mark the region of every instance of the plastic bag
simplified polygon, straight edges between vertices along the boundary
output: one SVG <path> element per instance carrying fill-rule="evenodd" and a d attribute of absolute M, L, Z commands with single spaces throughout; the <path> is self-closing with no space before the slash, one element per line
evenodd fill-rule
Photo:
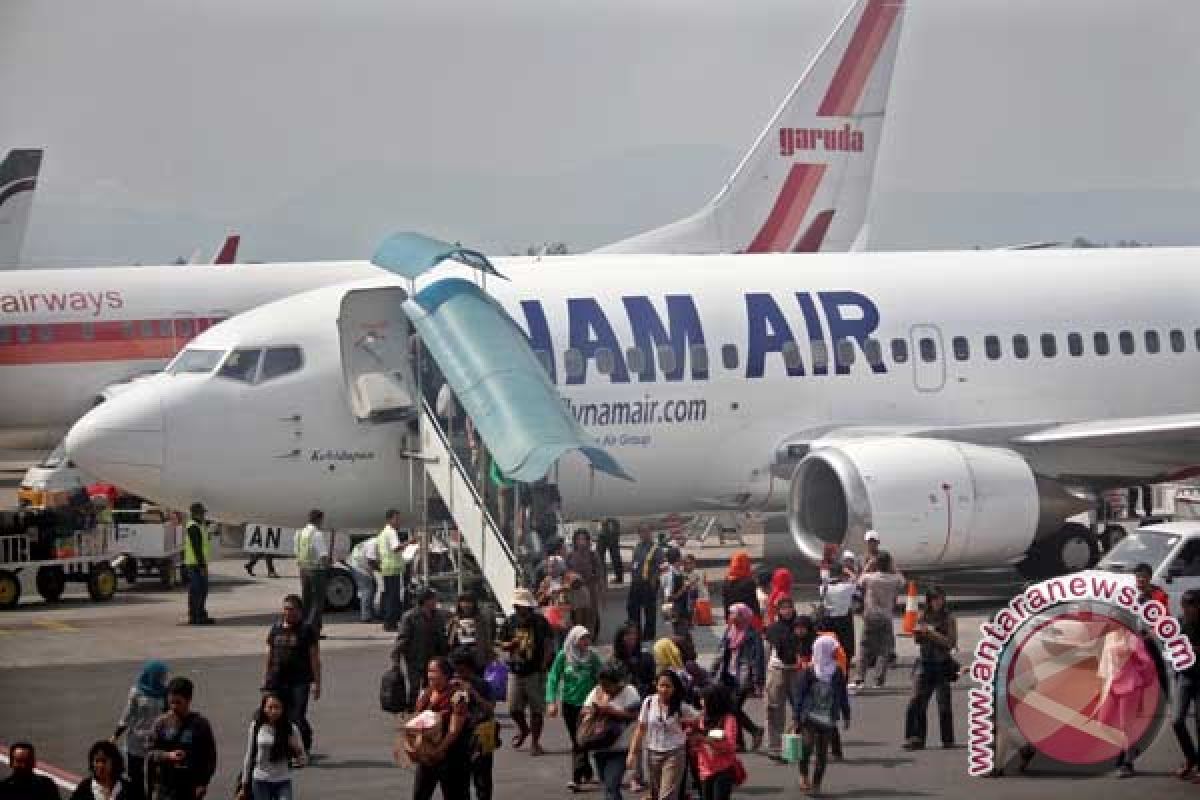
<path fill-rule="evenodd" d="M 483 677 L 488 686 L 492 702 L 499 702 L 505 699 L 507 695 L 508 671 L 506 664 L 498 660 L 494 660 L 485 668 Z"/>

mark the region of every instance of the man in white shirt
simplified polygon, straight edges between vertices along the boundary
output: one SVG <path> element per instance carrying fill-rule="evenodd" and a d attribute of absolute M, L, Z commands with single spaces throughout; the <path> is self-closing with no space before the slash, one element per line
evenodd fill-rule
<path fill-rule="evenodd" d="M 377 551 L 383 582 L 382 613 L 384 630 L 394 632 L 398 630 L 398 623 L 403 611 L 405 562 L 403 558 L 404 539 L 397 530 L 400 520 L 400 513 L 394 509 L 388 509 L 385 514 L 385 525 L 377 537 Z"/>
<path fill-rule="evenodd" d="M 846 654 L 848 662 L 853 660 L 855 652 L 855 642 L 853 616 L 853 602 L 857 586 L 855 582 L 847 577 L 841 562 L 835 562 L 830 568 L 830 580 L 822 586 L 821 595 L 824 617 L 830 628 L 836 635 Z"/>
<path fill-rule="evenodd" d="M 302 599 L 305 611 L 305 622 L 322 639 L 321 629 L 330 561 L 329 537 L 321 530 L 324 519 L 323 511 L 314 508 L 308 514 L 309 524 L 294 535 L 294 549 L 302 585 Z"/>

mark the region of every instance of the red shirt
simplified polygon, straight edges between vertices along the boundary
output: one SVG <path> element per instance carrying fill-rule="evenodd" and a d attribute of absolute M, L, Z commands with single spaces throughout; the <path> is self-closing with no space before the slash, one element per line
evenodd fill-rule
<path fill-rule="evenodd" d="M 724 739 L 716 740 L 707 737 L 696 746 L 697 766 L 700 779 L 704 780 L 734 767 L 737 760 L 736 751 L 738 725 L 735 717 L 730 713 L 723 720 Z"/>

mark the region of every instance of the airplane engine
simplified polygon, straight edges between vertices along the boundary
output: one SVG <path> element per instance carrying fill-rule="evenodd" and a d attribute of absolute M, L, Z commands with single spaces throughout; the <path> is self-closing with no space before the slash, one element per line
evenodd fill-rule
<path fill-rule="evenodd" d="M 848 548 L 862 553 L 866 530 L 878 530 L 883 548 L 890 552 L 901 568 L 967 567 L 1020 562 L 1032 546 L 1062 537 L 1064 519 L 1086 509 L 1089 504 L 1053 481 L 1037 478 L 1020 455 L 1010 450 L 932 439 L 882 437 L 841 443 L 812 450 L 797 466 L 791 481 L 787 510 L 790 533 L 801 552 L 816 564 L 830 552 Z"/>

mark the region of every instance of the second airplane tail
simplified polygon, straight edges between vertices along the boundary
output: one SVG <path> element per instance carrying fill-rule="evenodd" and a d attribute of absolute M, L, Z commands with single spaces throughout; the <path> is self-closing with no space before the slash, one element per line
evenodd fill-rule
<path fill-rule="evenodd" d="M 43 149 L 16 149 L 10 151 L 0 166 L 0 267 L 18 266 L 20 253 L 28 222 L 43 155 Z"/>
<path fill-rule="evenodd" d="M 695 215 L 602 248 L 596 252 L 630 253 L 841 252 L 862 248 L 867 210 L 896 56 L 905 0 L 856 0 L 717 195 Z"/>

